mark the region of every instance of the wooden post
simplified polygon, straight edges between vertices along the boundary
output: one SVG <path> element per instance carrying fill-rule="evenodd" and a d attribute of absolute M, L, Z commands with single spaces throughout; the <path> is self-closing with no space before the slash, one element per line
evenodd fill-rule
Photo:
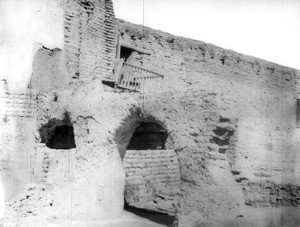
<path fill-rule="evenodd" d="M 117 39 L 117 48 L 116 59 L 120 59 L 121 48 L 120 35 L 121 34 L 118 34 Z"/>
<path fill-rule="evenodd" d="M 123 67 L 124 59 L 120 59 L 118 65 L 116 75 L 116 79 L 115 77 L 116 83 L 114 84 L 119 85 L 121 81 L 119 80 L 121 80 L 121 76 Z"/>

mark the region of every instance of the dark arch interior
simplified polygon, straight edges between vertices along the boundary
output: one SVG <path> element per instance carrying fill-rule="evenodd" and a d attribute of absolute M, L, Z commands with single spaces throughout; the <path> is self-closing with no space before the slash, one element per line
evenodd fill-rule
<path fill-rule="evenodd" d="M 121 45 L 120 58 L 124 58 L 125 63 L 127 60 L 133 52 L 134 50 L 130 48 L 122 46 Z"/>
<path fill-rule="evenodd" d="M 166 130 L 159 124 L 155 122 L 141 122 L 135 130 L 127 147 L 127 150 L 145 150 L 145 152 L 149 152 L 147 150 L 166 150 L 166 142 L 168 138 L 168 134 Z M 125 187 L 124 202 L 124 210 L 151 221 L 164 226 L 176 226 L 176 220 L 175 215 L 165 213 L 156 209 L 152 209 L 151 207 L 145 208 L 136 207 L 135 204 L 130 204 L 131 200 L 127 201 L 126 194 L 130 195 L 134 197 L 136 194 L 139 189 L 136 189 L 137 191 L 129 191 L 132 190 L 136 190 L 129 187 Z"/>
<path fill-rule="evenodd" d="M 50 120 L 46 124 L 42 125 L 39 129 L 39 133 L 41 138 L 41 142 L 46 144 L 46 146 L 52 149 L 69 149 L 76 148 L 76 146 L 74 136 L 74 130 L 68 112 L 66 112 L 63 119 L 62 120 L 56 119 L 55 118 Z"/>
<path fill-rule="evenodd" d="M 136 129 L 131 139 L 127 148 L 127 150 L 146 150 L 151 149 L 155 150 L 160 149 L 166 149 L 165 144 L 166 141 L 168 136 L 166 130 L 164 130 L 162 126 L 156 123 L 152 122 L 141 122 L 139 126 Z"/>
<path fill-rule="evenodd" d="M 76 148 L 74 137 L 73 126 L 65 125 L 59 125 L 61 126 L 56 126 L 52 134 L 52 135 L 46 143 L 46 146 L 52 149 L 67 149 Z"/>

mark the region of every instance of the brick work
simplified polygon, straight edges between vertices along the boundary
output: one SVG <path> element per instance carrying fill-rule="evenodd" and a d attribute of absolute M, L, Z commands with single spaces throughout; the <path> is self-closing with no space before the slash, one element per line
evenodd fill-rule
<path fill-rule="evenodd" d="M 67 2 L 65 9 L 65 50 L 67 54 L 67 66 L 71 78 L 77 78 L 84 79 L 98 77 L 102 78 L 111 77 L 113 68 L 114 68 L 113 63 L 115 56 L 116 42 L 116 38 L 114 26 L 115 23 L 112 2 L 103 0 L 99 1 L 94 0 L 84 1 L 77 0 L 75 1 L 71 0 Z"/>
<path fill-rule="evenodd" d="M 1 107 L 0 112 L 1 115 L 11 116 L 18 117 L 33 117 L 36 111 L 35 106 L 35 101 L 32 96 L 33 95 L 27 94 L 14 94 L 2 93 L 0 99 L 0 103 Z"/>
<path fill-rule="evenodd" d="M 33 95 L 29 93 L 29 92 L 25 94 L 23 93 L 17 94 L 19 93 L 9 93 L 8 88 L 6 80 L 2 79 L 0 82 L 0 115 L 5 117 L 3 118 L 6 118 L 11 116 L 14 117 L 32 117 L 35 115 L 36 111 L 36 103 Z"/>
<path fill-rule="evenodd" d="M 174 201 L 175 195 L 179 192 L 180 178 L 179 165 L 177 155 L 173 150 L 127 150 L 123 162 L 123 164 L 126 176 L 125 199 L 128 204 L 135 207 L 164 212 L 169 213 L 175 213 Z"/>
<path fill-rule="evenodd" d="M 297 185 L 279 184 L 275 184 L 271 181 L 251 182 L 244 181 L 242 184 L 243 191 L 245 198 L 245 204 L 249 206 L 258 207 L 266 207 L 270 205 L 274 207 L 282 206 L 299 206 L 300 202 L 300 187 Z"/>
<path fill-rule="evenodd" d="M 118 19 L 117 24 L 117 28 L 120 33 L 123 40 L 130 45 L 146 49 L 152 52 L 151 55 L 145 55 L 137 57 L 135 61 L 131 58 L 133 64 L 139 65 L 148 69 L 153 70 L 164 75 L 164 76 L 178 79 L 193 83 L 200 81 L 206 78 L 205 74 L 222 79 L 233 80 L 236 82 L 240 82 L 253 85 L 261 85 L 265 86 L 269 89 L 287 89 L 291 92 L 295 92 L 297 81 L 297 76 L 300 72 L 293 69 L 253 57 L 244 55 L 233 51 L 224 49 L 207 43 L 176 36 L 146 27 L 144 28 L 139 25 L 135 25 Z M 203 75 L 200 78 L 199 74 Z"/>

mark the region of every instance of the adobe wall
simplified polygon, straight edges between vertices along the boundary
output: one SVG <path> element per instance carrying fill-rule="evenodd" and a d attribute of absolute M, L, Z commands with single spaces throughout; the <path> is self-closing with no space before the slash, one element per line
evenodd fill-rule
<path fill-rule="evenodd" d="M 91 222 L 120 217 L 123 211 L 125 178 L 119 153 L 117 147 L 110 142 L 111 134 L 118 123 L 115 119 L 127 112 L 136 101 L 125 95 L 125 103 L 119 100 L 119 95 L 104 94 L 106 89 L 100 80 L 111 75 L 115 53 L 115 43 L 114 16 L 111 1 L 40 1 L 35 5 L 30 1 L 11 1 L 7 3 L 1 1 L 1 15 L 5 20 L 4 32 L 7 36 L 2 44 L 0 57 L 5 67 L 1 69 L 1 77 L 4 78 L 1 93 L 1 151 L 2 156 L 1 181 L 1 214 L 4 222 L 20 224 L 33 223 L 40 225 L 51 223 L 66 225 L 78 221 Z M 66 122 L 65 117 L 67 113 L 74 132 L 76 148 L 68 149 L 50 149 L 42 140 L 40 129 L 46 126 L 50 130 Z M 19 9 L 23 19 L 19 24 L 23 28 L 20 34 L 16 26 L 11 26 L 14 20 L 9 12 L 12 8 Z M 113 99 L 117 100 L 113 106 Z"/>
<path fill-rule="evenodd" d="M 125 183 L 126 179 L 122 161 L 132 134 L 141 121 L 150 121 L 158 123 L 166 129 L 170 138 L 166 145 L 166 150 L 174 150 L 177 156 L 180 170 L 180 185 L 175 197 L 174 209 L 180 226 L 236 224 L 242 226 L 249 224 L 281 225 L 297 222 L 299 199 L 298 131 L 295 127 L 295 100 L 298 94 L 298 71 L 226 50 L 204 43 L 170 35 L 165 33 L 145 28 L 144 39 L 142 27 L 118 20 L 116 26 L 125 42 L 148 49 L 152 55 L 133 54 L 130 62 L 165 75 L 164 89 L 154 94 L 142 94 L 115 90 L 102 84 L 102 79 L 112 76 L 116 44 L 115 23 L 111 1 L 66 1 L 39 2 L 36 8 L 28 8 L 13 1 L 1 8 L 7 14 L 13 6 L 31 13 L 38 11 L 33 21 L 41 21 L 38 25 L 29 27 L 25 26 L 20 37 L 13 39 L 16 31 L 11 31 L 9 23 L 5 25 L 7 40 L 0 47 L 0 59 L 7 67 L 1 69 L 2 82 L 1 105 L 5 105 L 5 113 L 1 109 L 1 143 L 2 159 L 1 180 L 2 188 L 1 199 L 5 220 L 17 223 L 28 223 L 72 225 L 81 222 L 93 224 L 105 219 L 119 219 L 123 213 Z M 51 149 L 42 141 L 41 128 L 53 128 L 67 122 L 73 127 L 76 147 L 68 149 Z"/>
<path fill-rule="evenodd" d="M 150 111 L 149 115 L 156 117 L 167 126 L 173 138 L 175 151 L 177 151 L 181 168 L 181 195 L 179 217 L 180 223 L 229 223 L 233 221 L 237 222 L 258 223 L 272 223 L 280 225 L 280 221 L 274 219 L 273 207 L 284 207 L 290 210 L 299 205 L 299 166 L 296 162 L 299 158 L 299 131 L 296 127 L 296 99 L 298 95 L 298 87 L 299 71 L 227 50 L 208 44 L 175 36 L 148 28 L 144 28 L 144 38 L 142 26 L 135 25 L 119 20 L 117 26 L 123 41 L 135 46 L 151 51 L 151 55 L 145 55 L 133 54 L 129 62 L 165 75 L 167 81 L 171 84 L 160 93 L 144 97 L 145 112 Z M 215 95 L 208 102 L 197 92 L 202 89 L 204 94 L 208 92 Z M 292 212 L 295 217 L 288 220 L 292 222 L 297 222 L 298 209 Z M 200 105 L 204 102 L 214 104 L 207 109 Z M 256 213 L 264 213 L 265 217 L 259 217 Z M 200 135 L 198 131 L 204 130 L 205 134 Z M 176 90 L 179 95 L 174 94 L 171 90 Z M 165 122 L 176 121 L 171 124 Z"/>
<path fill-rule="evenodd" d="M 15 220 L 16 216 L 12 215 L 9 210 L 9 202 L 18 201 L 17 195 L 33 182 L 31 171 L 34 160 L 33 152 L 34 150 L 36 139 L 37 115 L 35 95 L 30 91 L 30 79 L 32 72 L 32 67 L 33 57 L 38 48 L 42 46 L 46 48 L 62 48 L 63 42 L 63 30 L 60 26 L 62 22 L 63 11 L 60 7 L 60 1 L 25 1 L 1 1 L 0 6 L 1 30 L 0 59 L 1 65 L 0 73 L 1 83 L 0 93 L 1 119 L 0 126 L 1 136 L 0 140 L 1 158 L 1 165 L 0 176 L 1 180 L 0 195 L 0 214 L 2 223 L 8 219 Z M 49 21 L 51 21 L 51 29 L 49 29 Z M 11 13 L 17 12 L 17 17 Z M 28 215 L 30 210 L 24 211 Z"/>
<path fill-rule="evenodd" d="M 66 65 L 70 78 L 77 80 L 89 80 L 97 78 L 104 78 L 111 77 L 116 50 L 115 46 L 116 40 L 114 15 L 113 6 L 111 1 L 97 1 L 93 0 L 85 1 L 72 1 L 66 0 L 64 7 L 64 49 L 66 53 Z"/>
<path fill-rule="evenodd" d="M 126 183 L 125 186 L 125 192 L 124 197 L 128 204 L 133 207 L 151 210 L 166 213 L 170 213 L 172 216 L 176 212 L 175 207 L 176 201 L 174 201 L 175 197 L 179 192 L 180 188 L 180 172 L 177 154 L 176 154 L 174 150 L 127 150 L 123 162 Z"/>
<path fill-rule="evenodd" d="M 1 209 L 0 214 L 2 218 L 5 214 L 4 203 L 12 199 L 15 195 L 17 193 L 30 182 L 30 150 L 34 145 L 35 141 L 34 137 L 31 133 L 36 124 L 35 113 L 36 115 L 35 102 L 31 94 L 15 94 L 6 92 L 8 88 L 6 80 L 0 80 L 0 104 L 1 108 L 0 117 L 1 117 L 0 126 L 1 131 L 0 134 L 1 174 L 0 193 Z"/>
<path fill-rule="evenodd" d="M 298 95 L 298 83 L 299 71 L 295 70 L 262 60 L 219 48 L 212 45 L 175 36 L 165 33 L 145 28 L 145 38 L 142 38 L 142 27 L 119 21 L 118 28 L 124 40 L 132 44 L 152 51 L 151 56 L 141 55 L 131 61 L 136 64 L 163 74 L 180 90 L 203 89 L 217 93 L 218 106 L 221 110 L 220 114 L 231 119 L 237 119 L 238 132 L 237 137 L 238 157 L 243 161 L 244 171 L 250 168 L 255 174 L 254 178 L 266 176 L 273 174 L 277 175 L 285 171 L 279 162 L 284 161 L 287 165 L 292 166 L 295 156 L 286 157 L 284 146 L 296 146 L 298 131 L 296 127 L 296 99 Z M 262 158 L 261 163 L 255 163 L 258 157 Z M 272 161 L 272 166 L 266 167 L 268 161 Z M 294 151 L 297 147 L 289 148 Z M 237 172 L 240 167 L 236 164 Z M 281 182 L 280 176 L 277 180 Z M 292 172 L 296 171 L 294 167 Z"/>

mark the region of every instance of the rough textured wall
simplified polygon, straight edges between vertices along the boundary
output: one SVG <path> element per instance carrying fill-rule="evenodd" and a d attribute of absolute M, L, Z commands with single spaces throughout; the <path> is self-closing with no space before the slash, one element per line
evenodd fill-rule
<path fill-rule="evenodd" d="M 66 1 L 65 8 L 65 28 L 64 32 L 65 40 L 66 62 L 70 78 L 84 80 L 89 80 L 97 77 L 103 79 L 111 76 L 113 68 L 114 68 L 113 61 L 115 57 L 116 49 L 115 45 L 116 41 L 115 25 L 113 7 L 111 1 L 105 1 L 91 0 L 87 1 L 75 0 Z"/>
<path fill-rule="evenodd" d="M 226 50 L 207 44 L 174 36 L 146 28 L 143 36 L 143 27 L 119 21 L 117 27 L 124 41 L 151 51 L 151 55 L 132 54 L 130 62 L 165 75 L 164 89 L 152 95 L 117 91 L 103 85 L 101 79 L 111 76 L 115 51 L 114 25 L 111 1 L 78 1 L 55 1 L 51 12 L 60 18 L 54 23 L 61 26 L 45 29 L 53 33 L 64 30 L 64 40 L 54 37 L 53 45 L 33 44 L 32 35 L 26 43 L 25 53 L 30 49 L 29 66 L 26 61 L 26 75 L 32 75 L 29 87 L 34 94 L 32 99 L 27 89 L 29 80 L 21 83 L 27 94 L 16 94 L 6 88 L 2 100 L 11 116 L 4 115 L 1 123 L 3 164 L 1 175 L 2 189 L 5 183 L 3 200 L 7 199 L 7 218 L 18 223 L 61 223 L 65 226 L 81 221 L 94 223 L 104 219 L 117 219 L 122 215 L 126 180 L 122 162 L 126 149 L 135 130 L 142 121 L 160 123 L 167 131 L 169 136 L 166 146 L 166 150 L 174 150 L 178 157 L 180 173 L 180 185 L 173 201 L 177 218 L 180 226 L 207 225 L 272 225 L 281 226 L 286 224 L 297 225 L 299 197 L 299 145 L 297 140 L 299 133 L 295 126 L 295 99 L 298 94 L 298 71 Z M 63 124 L 73 127 L 75 147 L 68 149 L 53 149 L 47 145 L 40 130 L 46 128 L 50 131 Z M 33 105 L 37 107 L 35 117 L 28 117 Z M 24 53 L 16 51 L 18 58 Z M 19 50 L 13 41 L 14 50 Z"/>
<path fill-rule="evenodd" d="M 191 131 L 190 135 L 175 130 L 173 125 L 169 130 L 177 139 L 173 138 L 175 150 L 178 154 L 181 165 L 181 175 L 183 191 L 179 213 L 181 223 L 204 223 L 209 221 L 224 223 L 234 221 L 274 223 L 267 214 L 274 207 L 293 207 L 298 206 L 299 165 L 296 163 L 299 158 L 299 144 L 298 140 L 299 132 L 296 126 L 296 99 L 298 95 L 298 80 L 300 75 L 299 71 L 227 50 L 205 43 L 174 36 L 163 32 L 145 28 L 143 38 L 143 28 L 123 21 L 118 21 L 118 29 L 123 40 L 132 45 L 145 48 L 152 52 L 151 56 L 135 54 L 130 60 L 136 64 L 165 75 L 166 80 L 173 83 L 153 97 L 149 97 L 152 103 L 143 105 L 150 109 L 159 106 L 149 115 L 157 116 L 161 111 L 160 121 L 165 121 L 171 119 L 177 119 L 176 123 L 181 126 L 181 131 Z M 204 100 L 196 91 L 201 89 L 214 94 L 213 105 L 207 109 L 197 110 Z M 171 93 L 172 88 L 188 93 L 183 100 L 175 95 L 168 102 L 164 101 Z M 262 212 L 267 215 L 258 220 L 254 217 L 264 207 L 270 207 Z M 194 158 L 194 150 L 205 157 L 213 155 L 207 159 Z M 172 116 L 167 116 L 173 105 L 177 107 Z M 204 127 L 207 134 L 202 135 L 197 132 Z M 180 154 L 177 147 L 183 147 L 184 153 Z M 180 121 L 193 121 L 193 123 L 180 124 Z M 195 138 L 194 143 L 190 142 L 193 134 Z M 244 215 L 245 208 L 250 215 Z M 204 178 L 203 184 L 198 178 Z M 255 193 L 259 190 L 265 193 Z M 290 221 L 297 221 L 295 217 Z M 205 143 L 201 142 L 205 137 Z M 199 171 L 197 178 L 195 173 Z M 207 170 L 209 174 L 203 174 Z M 210 115 L 211 110 L 214 114 Z"/>
<path fill-rule="evenodd" d="M 173 141 L 172 145 L 178 156 L 180 167 L 181 182 L 180 187 L 180 193 L 177 194 L 176 205 L 177 213 L 180 225 L 192 225 L 197 222 L 202 223 L 208 223 L 219 220 L 225 221 L 220 215 L 224 215 L 229 220 L 234 220 L 235 216 L 239 215 L 244 202 L 242 190 L 238 185 L 231 172 L 229 163 L 225 154 L 230 146 L 224 147 L 220 147 L 216 144 L 211 142 L 213 138 L 218 136 L 213 132 L 218 126 L 225 131 L 235 132 L 235 122 L 228 119 L 223 123 L 224 118 L 218 114 L 219 109 L 216 105 L 216 94 L 196 89 L 189 89 L 188 91 L 178 90 L 144 97 L 144 109 L 142 110 L 145 116 L 151 116 L 164 125 Z"/>
<path fill-rule="evenodd" d="M 32 134 L 37 124 L 35 119 L 36 113 L 34 96 L 30 94 L 21 94 L 8 92 L 8 87 L 5 80 L 1 80 L 0 99 L 1 112 L 0 113 L 0 127 L 1 131 L 0 138 L 1 170 L 0 168 L 1 178 L 0 194 L 1 200 L 1 216 L 6 218 L 7 212 L 4 203 L 10 202 L 16 195 L 21 190 L 31 182 L 31 169 L 32 161 L 31 152 L 35 142 L 34 134 Z"/>
<path fill-rule="evenodd" d="M 25 215 L 30 215 L 32 206 L 30 203 L 19 206 L 22 201 L 29 201 L 30 196 L 22 193 L 28 189 L 33 182 L 32 169 L 35 161 L 34 158 L 35 143 L 37 138 L 37 122 L 36 118 L 37 114 L 35 93 L 31 91 L 30 78 L 32 74 L 33 57 L 39 48 L 62 48 L 63 44 L 63 11 L 61 7 L 61 1 L 57 0 L 49 1 L 29 1 L 26 0 L 22 1 L 0 1 L 1 14 L 1 33 L 0 56 L 1 68 L 0 77 L 6 80 L 1 80 L 0 96 L 1 118 L 0 126 L 1 136 L 0 142 L 1 150 L 1 188 L 0 192 L 1 202 L 1 214 L 2 222 L 9 220 L 16 221 Z M 11 12 L 18 12 L 18 17 L 13 17 Z M 17 208 L 21 207 L 29 208 L 23 212 Z M 1 83 L 5 81 L 5 85 Z"/>
<path fill-rule="evenodd" d="M 38 49 L 42 47 L 51 49 L 63 47 L 63 12 L 60 0 L 47 1 L 33 0 L 13 1 L 0 1 L 0 7 L 1 27 L 0 38 L 2 41 L 0 45 L 0 78 L 5 80 L 5 86 L 1 83 L 0 93 L 1 95 L 0 101 L 1 117 L 0 127 L 1 135 L 0 144 L 1 148 L 1 167 L 0 171 L 1 179 L 0 195 L 1 199 L 0 210 L 2 222 L 8 219 L 15 221 L 25 213 L 29 216 L 31 205 L 21 206 L 30 208 L 22 214 L 16 209 L 17 215 L 11 213 L 13 205 L 28 197 L 21 193 L 30 186 L 33 180 L 32 175 L 32 168 L 34 161 L 33 153 L 37 136 L 36 132 L 37 126 L 36 115 L 37 115 L 35 95 L 31 90 L 30 79 L 32 73 L 33 57 Z M 12 16 L 12 12 L 19 12 L 17 17 Z"/>
<path fill-rule="evenodd" d="M 51 91 L 68 89 L 70 86 L 70 79 L 66 69 L 65 63 L 64 52 L 58 49 L 51 50 L 43 48 L 40 48 L 34 56 L 33 60 L 32 69 L 33 69 L 30 81 L 30 90 L 36 94 L 43 93 Z"/>
<path fill-rule="evenodd" d="M 37 15 L 44 14 L 45 9 L 49 9 L 50 13 L 40 20 L 41 24 L 45 23 L 47 33 L 56 34 L 53 41 L 38 39 L 36 44 L 36 37 L 32 38 L 31 29 L 23 34 L 25 48 L 17 49 L 23 43 L 17 40 L 11 44 L 16 50 L 16 56 L 24 54 L 26 61 L 19 66 L 26 66 L 26 70 L 23 75 L 15 75 L 19 79 L 24 76 L 25 81 L 20 82 L 21 89 L 11 93 L 14 84 L 10 81 L 4 86 L 5 90 L 1 99 L 1 115 L 3 112 L 3 123 L 1 120 L 1 146 L 3 151 L 1 175 L 2 188 L 1 193 L 1 203 L 6 202 L 4 210 L 5 220 L 20 224 L 33 223 L 40 225 L 51 222 L 58 223 L 64 222 L 71 226 L 73 221 L 84 220 L 85 222 L 120 217 L 123 211 L 124 175 L 118 150 L 109 141 L 112 126 L 119 123 L 115 119 L 106 120 L 107 111 L 113 113 L 110 108 L 126 110 L 132 107 L 134 101 L 126 101 L 123 108 L 116 95 L 116 106 L 112 105 L 113 95 L 107 95 L 102 92 L 104 88 L 100 80 L 78 87 L 70 82 L 73 77 L 80 77 L 81 81 L 92 80 L 96 77 L 103 78 L 112 73 L 113 63 L 115 52 L 115 34 L 112 1 L 51 1 L 47 4 L 41 0 L 38 5 L 42 7 Z M 74 137 L 76 148 L 70 149 L 51 149 L 44 142 L 39 130 L 45 126 L 51 129 L 63 124 L 66 113 L 69 113 L 69 123 L 74 129 Z M 25 14 L 31 15 L 37 7 L 31 10 L 29 3 L 24 1 L 24 8 L 15 3 Z M 119 118 L 125 112 L 119 111 L 107 117 Z M 43 37 L 45 29 L 41 28 L 39 36 Z M 14 72 L 13 67 L 18 68 L 10 63 L 10 72 Z M 65 36 L 60 36 L 60 30 Z M 78 43 L 70 43 L 71 40 Z M 90 96 L 93 90 L 95 94 Z M 104 109 L 99 108 L 104 105 Z M 67 26 L 71 24 L 72 28 Z"/>
<path fill-rule="evenodd" d="M 17 129 L 6 124 L 3 130 L 10 130 L 7 135 L 14 138 L 5 138 L 6 134 L 2 134 L 4 143 L 11 143 L 14 147 L 2 146 L 8 154 L 3 161 L 5 170 L 1 177 L 5 193 L 11 193 L 6 202 L 6 218 L 16 223 L 38 223 L 42 225 L 48 223 L 67 225 L 81 221 L 85 223 L 99 221 L 104 219 L 119 218 L 123 212 L 125 177 L 120 154 L 117 145 L 114 141 L 114 134 L 122 122 L 123 116 L 131 116 L 132 110 L 136 108 L 136 101 L 131 97 L 125 94 L 98 92 L 102 85 L 100 81 L 100 84 L 87 84 L 76 91 L 53 91 L 46 94 L 38 94 L 36 102 L 38 111 L 36 119 L 31 120 L 35 122 L 26 122 L 21 119 L 16 119 Z M 77 148 L 69 149 L 50 149 L 42 140 L 41 128 L 64 124 L 66 110 L 69 114 L 71 123 L 74 128 L 74 137 Z M 30 141 L 26 129 L 32 136 L 32 144 L 27 145 Z M 137 121 L 138 117 L 135 113 L 132 117 Z M 8 123 L 13 122 L 12 118 L 8 117 Z M 35 127 L 28 130 L 28 126 Z M 17 131 L 17 138 L 13 137 Z M 53 101 L 56 96 L 57 102 Z"/>
<path fill-rule="evenodd" d="M 145 28 L 145 38 L 142 37 L 142 27 L 119 21 L 119 30 L 124 40 L 134 45 L 146 48 L 152 52 L 151 56 L 141 55 L 135 59 L 136 64 L 142 65 L 146 68 L 163 73 L 167 79 L 172 81 L 174 87 L 181 89 L 188 89 L 196 87 L 217 93 L 218 105 L 223 109 L 222 114 L 228 118 L 238 118 L 238 127 L 236 135 L 238 142 L 235 146 L 239 149 L 237 159 L 241 159 L 244 171 L 250 170 L 259 176 L 282 173 L 284 168 L 282 161 L 296 171 L 295 155 L 297 147 L 295 139 L 299 133 L 296 127 L 296 105 L 299 71 L 284 67 L 255 58 L 236 53 L 232 51 L 222 49 L 209 44 L 177 37 L 161 32 Z M 261 157 L 261 163 L 256 162 L 257 157 Z M 291 154 L 285 152 L 288 146 Z M 241 171 L 240 167 L 236 165 L 237 171 Z M 270 162 L 271 157 L 272 166 L 268 166 Z"/>
<path fill-rule="evenodd" d="M 180 185 L 180 173 L 177 155 L 173 150 L 127 150 L 123 161 L 123 165 L 126 177 L 125 194 L 125 200 L 129 205 L 134 207 L 156 211 L 173 214 L 176 213 L 174 200 L 177 193 L 179 193 Z"/>
<path fill-rule="evenodd" d="M 64 12 L 64 50 L 55 49 L 51 50 L 43 48 L 36 53 L 34 58 L 31 85 L 36 94 L 37 104 L 37 123 L 36 138 L 38 143 L 32 155 L 36 163 L 32 172 L 35 183 L 39 186 L 37 191 L 45 190 L 47 195 L 51 201 L 51 207 L 47 202 L 43 211 L 33 215 L 30 213 L 25 220 L 34 218 L 39 222 L 43 222 L 46 218 L 52 222 L 77 221 L 84 220 L 85 222 L 120 217 L 123 211 L 124 175 L 118 150 L 109 144 L 110 130 L 117 121 L 110 125 L 112 115 L 111 106 L 117 110 L 122 108 L 116 95 L 116 106 L 112 105 L 114 95 L 107 95 L 103 92 L 104 88 L 100 79 L 112 74 L 113 61 L 115 54 L 115 40 L 114 19 L 111 1 L 65 1 L 63 6 Z M 74 143 L 70 149 L 64 149 L 54 148 L 58 145 L 51 146 L 45 141 L 54 141 L 54 139 L 42 138 L 46 135 L 51 135 L 56 132 L 58 127 L 64 126 L 67 121 L 67 127 L 73 127 L 74 133 Z M 125 101 L 126 109 L 133 104 Z M 123 112 L 119 111 L 114 118 L 118 118 Z M 64 120 L 67 113 L 69 121 Z M 51 188 L 46 187 L 51 184 Z"/>

